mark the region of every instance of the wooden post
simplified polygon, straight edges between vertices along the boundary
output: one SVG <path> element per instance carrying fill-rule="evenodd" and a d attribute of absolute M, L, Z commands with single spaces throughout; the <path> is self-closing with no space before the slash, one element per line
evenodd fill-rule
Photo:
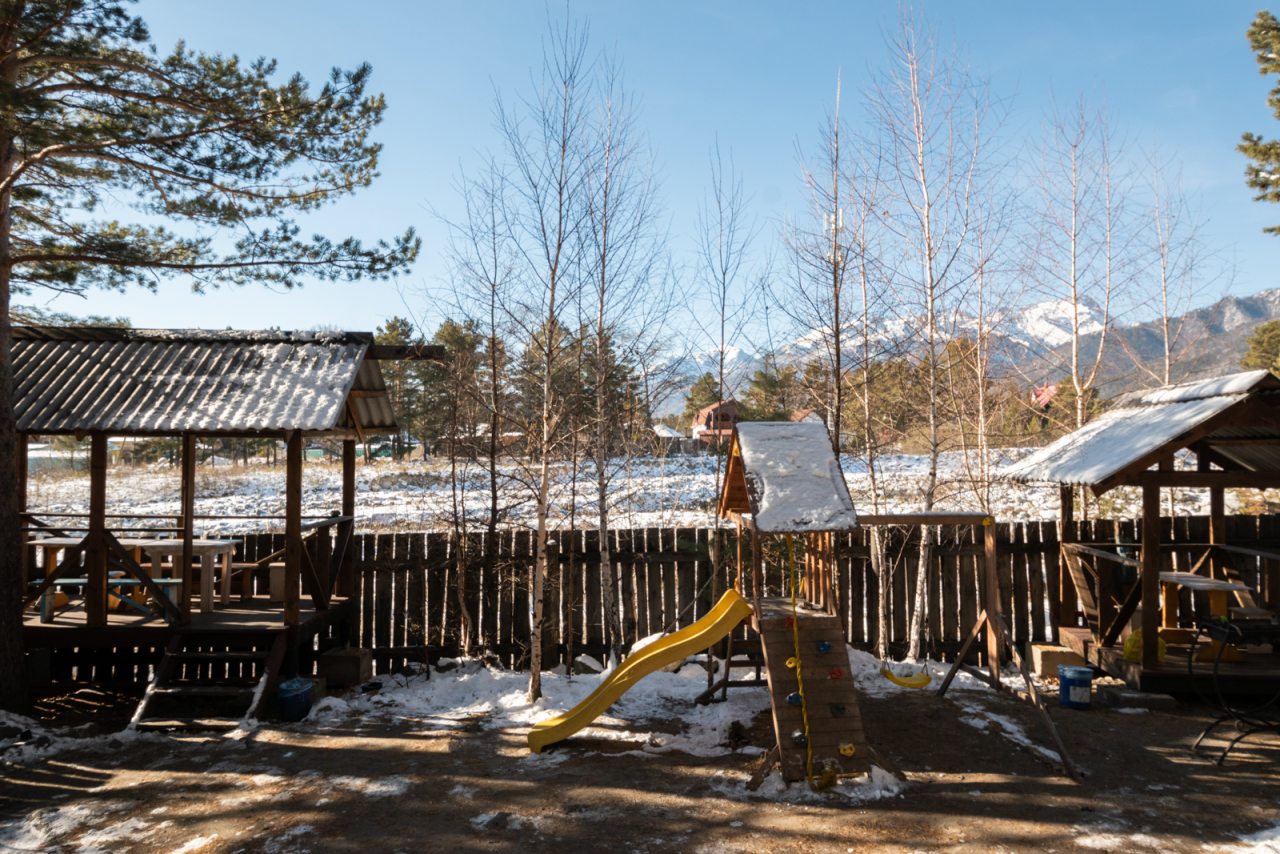
<path fill-rule="evenodd" d="M 1159 575 L 1161 567 L 1160 540 L 1160 491 L 1158 486 L 1144 485 L 1142 495 L 1141 575 L 1142 595 L 1141 599 L 1142 661 L 1143 668 L 1154 668 L 1158 665 Z"/>
<path fill-rule="evenodd" d="M 349 525 L 354 536 L 355 493 L 356 477 L 356 441 L 352 439 L 344 439 L 342 443 L 342 492 L 341 515 L 351 518 Z M 350 538 L 348 538 L 339 565 L 339 578 L 336 587 L 340 595 L 347 596 L 355 595 L 358 586 L 354 582 L 350 558 Z"/>
<path fill-rule="evenodd" d="M 295 626 L 299 625 L 302 550 L 301 533 L 302 458 L 303 447 L 301 430 L 289 431 L 286 437 L 286 495 L 285 556 L 284 625 Z"/>
<path fill-rule="evenodd" d="M 107 622 L 107 554 L 105 538 L 105 521 L 107 450 L 106 434 L 94 433 L 91 438 L 90 461 L 89 527 L 85 555 L 88 584 L 85 595 L 85 605 L 87 624 L 91 626 L 104 626 Z"/>
<path fill-rule="evenodd" d="M 1209 543 L 1214 546 L 1226 544 L 1225 505 L 1225 489 L 1221 486 L 1210 486 L 1209 527 Z M 1209 571 L 1211 577 L 1225 580 L 1226 576 L 1222 562 L 1218 560 L 1217 550 L 1213 549 L 1210 554 Z"/>
<path fill-rule="evenodd" d="M 989 518 L 983 522 L 984 556 L 984 607 L 987 618 L 986 647 L 987 658 L 993 684 L 999 684 L 1000 658 L 1000 641 L 998 628 L 1001 624 L 999 617 L 1001 613 L 1001 599 L 997 566 L 997 543 L 994 519 Z"/>
<path fill-rule="evenodd" d="M 744 556 L 744 539 L 745 531 L 739 516 L 735 521 L 736 576 L 733 583 L 734 588 L 741 594 L 745 594 L 746 590 L 745 581 Z"/>
<path fill-rule="evenodd" d="M 179 522 L 183 544 L 181 563 L 175 568 L 182 580 L 178 605 L 181 612 L 183 623 L 189 623 L 191 615 L 191 600 L 193 593 L 193 558 L 195 481 L 196 475 L 196 436 L 191 433 L 183 433 L 182 438 L 181 465 L 181 504 Z"/>
<path fill-rule="evenodd" d="M 1070 570 L 1066 563 L 1066 559 L 1060 549 L 1059 562 L 1059 600 L 1058 627 L 1075 626 L 1078 596 L 1071 578 Z M 1060 529 L 1059 540 L 1060 544 L 1076 542 L 1074 514 L 1074 487 L 1064 485 L 1060 487 Z"/>
<path fill-rule="evenodd" d="M 28 505 L 28 436 L 24 433 L 19 433 L 17 442 L 16 477 L 18 488 L 18 507 L 20 523 L 25 526 L 26 521 L 25 516 Z M 27 589 L 33 552 L 27 545 L 27 536 L 24 532 L 22 536 L 22 545 L 20 561 L 21 576 L 24 594 Z"/>
<path fill-rule="evenodd" d="M 758 614 L 759 610 L 759 601 L 763 594 L 763 545 L 762 538 L 753 517 L 751 523 L 751 542 L 753 577 L 752 584 L 753 606 Z"/>

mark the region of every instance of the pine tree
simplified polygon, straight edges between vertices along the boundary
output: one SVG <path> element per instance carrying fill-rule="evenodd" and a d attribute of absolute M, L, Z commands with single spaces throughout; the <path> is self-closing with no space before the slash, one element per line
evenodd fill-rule
<path fill-rule="evenodd" d="M 754 373 L 743 396 L 744 420 L 773 421 L 789 420 L 794 411 L 798 409 L 804 398 L 803 390 L 798 380 L 798 371 L 795 367 L 779 366 L 774 356 L 767 356 L 762 367 Z"/>
<path fill-rule="evenodd" d="M 1256 325 L 1247 342 L 1247 350 L 1240 363 L 1243 369 L 1265 369 L 1275 371 L 1280 368 L 1280 320 L 1273 320 Z"/>
<path fill-rule="evenodd" d="M 1280 202 L 1280 140 L 1264 139 L 1256 133 L 1246 132 L 1237 148 L 1249 161 L 1245 172 L 1247 185 L 1256 191 L 1255 201 Z M 1280 74 L 1280 22 L 1270 11 L 1259 11 L 1248 31 L 1247 36 L 1262 75 Z M 1276 117 L 1280 119 L 1280 83 L 1270 91 L 1266 102 Z M 1264 229 L 1266 233 L 1280 234 L 1280 226 L 1271 226 Z"/>
<path fill-rule="evenodd" d="M 403 361 L 385 362 L 382 368 L 391 404 L 402 432 L 413 435 L 416 431 L 421 439 L 422 402 L 421 385 L 415 373 L 418 369 L 418 363 Z M 375 331 L 375 341 L 380 344 L 403 346 L 422 342 L 415 326 L 409 319 L 394 315 Z M 402 436 L 398 434 L 393 441 L 393 454 L 397 460 L 405 453 Z"/>
<path fill-rule="evenodd" d="M 718 392 L 719 386 L 716 376 L 710 372 L 706 372 L 693 383 L 686 398 L 683 415 L 686 427 L 701 410 L 710 405 L 718 402 Z"/>
<path fill-rule="evenodd" d="M 10 297 L 42 287 L 80 293 L 92 288 L 154 287 L 160 278 L 183 275 L 194 289 L 248 283 L 293 287 L 305 276 L 345 280 L 385 277 L 408 267 L 420 245 L 412 231 L 368 248 L 352 238 L 303 237 L 294 217 L 369 184 L 376 175 L 379 147 L 369 136 L 383 115 L 384 98 L 366 93 L 371 68 L 335 69 L 317 92 L 301 76 L 280 76 L 275 61 L 198 53 L 180 44 L 167 54 L 154 49 L 143 21 L 127 13 L 128 0 L 0 0 L 0 466 L 14 477 L 18 442 L 14 421 Z M 21 642 L 18 508 L 15 489 L 0 490 L 0 704 L 16 710 L 26 703 Z"/>

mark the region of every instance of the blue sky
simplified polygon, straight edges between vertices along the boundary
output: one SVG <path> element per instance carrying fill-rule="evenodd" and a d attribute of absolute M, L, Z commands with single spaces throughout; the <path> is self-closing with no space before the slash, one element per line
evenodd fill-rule
<path fill-rule="evenodd" d="M 139 326 L 202 327 L 373 328 L 393 314 L 412 313 L 430 330 L 442 315 L 435 292 L 444 282 L 444 230 L 435 215 L 456 215 L 455 177 L 499 146 L 493 123 L 495 90 L 511 98 L 524 89 L 540 59 L 547 18 L 563 16 L 564 6 L 533 3 L 346 2 L 145 0 L 137 5 L 162 51 L 184 38 L 192 49 L 278 58 L 282 69 L 319 81 L 330 67 L 370 62 L 389 107 L 378 136 L 385 146 L 378 182 L 306 223 L 317 230 L 375 238 L 416 226 L 424 241 L 416 267 L 396 283 L 314 284 L 288 295 L 252 288 L 195 295 L 178 279 L 157 293 L 93 294 L 86 301 L 63 296 L 47 307 L 77 314 L 125 315 Z M 999 135 L 1006 149 L 1015 153 L 1039 133 L 1054 102 L 1068 105 L 1080 97 L 1106 110 L 1132 153 L 1156 150 L 1181 162 L 1183 184 L 1204 224 L 1205 245 L 1234 267 L 1230 290 L 1240 295 L 1280 285 L 1273 272 L 1280 239 L 1261 234 L 1262 227 L 1280 220 L 1280 207 L 1252 202 L 1234 146 L 1245 129 L 1280 137 L 1264 101 L 1271 82 L 1259 75 L 1244 36 L 1257 2 L 1061 3 L 951 1 L 917 6 L 943 50 L 958 57 L 1009 110 Z M 714 142 L 731 151 L 760 229 L 756 250 L 763 254 L 775 242 L 782 220 L 804 209 L 796 146 L 811 148 L 831 103 L 837 70 L 842 74 L 847 114 L 852 114 L 871 73 L 886 62 L 885 34 L 895 27 L 900 8 L 889 2 L 798 3 L 650 1 L 642 3 L 571 3 L 570 13 L 589 22 L 594 48 L 611 50 L 621 62 L 653 154 L 675 261 L 688 266 L 698 204 L 708 186 L 708 155 Z M 1204 303 L 1219 296 L 1225 281 L 1200 298 Z"/>

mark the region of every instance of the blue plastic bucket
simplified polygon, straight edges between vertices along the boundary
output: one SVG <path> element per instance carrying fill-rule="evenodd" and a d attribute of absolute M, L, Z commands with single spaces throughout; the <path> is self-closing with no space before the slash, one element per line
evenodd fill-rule
<path fill-rule="evenodd" d="M 279 684 L 276 694 L 277 698 L 277 710 L 281 719 L 288 721 L 299 721 L 306 717 L 312 705 L 313 685 L 312 680 L 301 677 L 295 677 Z"/>
<path fill-rule="evenodd" d="M 1060 685 L 1060 706 L 1073 709 L 1088 710 L 1091 704 L 1091 686 L 1093 675 L 1093 668 L 1086 666 L 1058 665 L 1058 674 Z"/>

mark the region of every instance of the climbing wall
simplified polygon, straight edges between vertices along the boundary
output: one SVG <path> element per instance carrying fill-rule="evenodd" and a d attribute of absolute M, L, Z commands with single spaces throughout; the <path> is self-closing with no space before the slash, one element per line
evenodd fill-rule
<path fill-rule="evenodd" d="M 827 767 L 833 767 L 838 775 L 864 773 L 870 765 L 843 629 L 838 617 L 800 605 L 794 619 L 799 645 L 799 666 L 804 685 L 804 702 L 801 706 L 795 666 L 796 653 L 792 605 L 790 599 L 762 599 L 756 617 L 757 629 L 761 637 L 783 779 L 789 782 L 805 780 L 807 747 L 804 742 L 804 709 L 808 709 L 808 742 L 812 749 L 813 773 L 818 776 Z"/>

